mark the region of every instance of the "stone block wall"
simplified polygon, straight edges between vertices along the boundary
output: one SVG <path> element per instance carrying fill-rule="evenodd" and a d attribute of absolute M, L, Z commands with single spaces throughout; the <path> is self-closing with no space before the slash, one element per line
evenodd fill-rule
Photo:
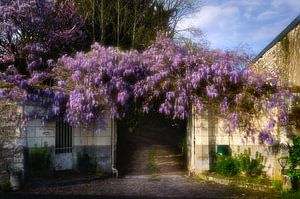
<path fill-rule="evenodd" d="M 20 118 L 21 114 L 21 110 L 19 108 L 16 103 L 12 103 L 1 99 L 0 104 L 0 183 L 7 174 L 5 171 L 5 165 L 7 164 L 16 169 L 23 170 L 23 159 L 22 136 L 19 126 L 21 121 Z"/>
<path fill-rule="evenodd" d="M 84 150 L 88 153 L 90 157 L 96 157 L 98 166 L 99 169 L 107 172 L 111 172 L 113 151 L 112 150 L 112 144 L 114 137 L 113 137 L 115 133 L 114 122 L 107 113 L 105 119 L 107 124 L 103 127 L 100 127 L 95 123 L 87 127 L 80 127 L 72 128 L 72 146 L 72 152 L 71 156 L 63 157 L 66 159 L 64 161 L 71 161 L 72 166 L 73 170 L 77 168 L 77 161 L 78 153 Z M 35 119 L 27 122 L 24 128 L 25 134 L 25 144 L 29 151 L 35 147 L 44 147 L 46 143 L 47 147 L 55 147 L 56 122 L 51 122 L 43 123 L 40 119 Z M 60 165 L 58 164 L 56 159 L 59 155 L 55 154 L 55 150 L 51 150 L 53 154 L 51 154 L 53 165 L 57 170 L 61 170 Z"/>
<path fill-rule="evenodd" d="M 281 82 L 290 86 L 300 86 L 300 28 L 300 24 L 299 24 L 293 29 L 278 42 L 273 46 L 254 63 L 254 67 L 258 72 L 263 71 L 271 71 L 269 72 L 279 71 L 279 77 Z"/>
<path fill-rule="evenodd" d="M 193 114 L 190 119 L 192 120 L 189 124 L 188 135 L 191 139 L 189 151 L 190 155 L 189 170 L 192 171 L 201 173 L 212 169 L 215 162 L 215 155 L 217 151 L 217 147 L 220 145 L 228 145 L 230 149 L 232 155 L 236 155 L 244 152 L 244 150 L 250 149 L 253 159 L 258 151 L 265 159 L 264 166 L 265 164 L 265 171 L 267 175 L 273 178 L 278 178 L 281 174 L 281 166 L 279 165 L 278 158 L 283 156 L 287 156 L 288 154 L 287 150 L 282 150 L 276 145 L 266 145 L 260 144 L 258 140 L 253 140 L 250 138 L 246 139 L 241 133 L 237 132 L 230 134 L 225 133 L 223 129 L 222 121 L 216 117 L 214 112 L 210 110 L 206 110 L 199 114 Z"/>

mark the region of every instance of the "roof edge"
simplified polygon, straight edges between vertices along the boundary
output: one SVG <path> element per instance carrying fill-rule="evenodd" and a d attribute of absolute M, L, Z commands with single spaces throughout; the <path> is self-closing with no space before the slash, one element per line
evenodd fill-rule
<path fill-rule="evenodd" d="M 253 62 L 255 62 L 259 59 L 271 48 L 277 43 L 293 29 L 300 23 L 300 13 L 279 35 L 276 36 L 274 40 L 269 43 L 253 60 Z"/>

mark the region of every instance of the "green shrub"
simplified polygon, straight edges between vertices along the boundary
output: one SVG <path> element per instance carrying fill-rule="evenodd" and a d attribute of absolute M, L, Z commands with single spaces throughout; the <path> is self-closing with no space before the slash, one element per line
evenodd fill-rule
<path fill-rule="evenodd" d="M 97 159 L 95 155 L 91 157 L 87 152 L 88 151 L 84 148 L 82 151 L 77 153 L 77 166 L 79 171 L 84 172 L 95 172 L 97 168 Z"/>
<path fill-rule="evenodd" d="M 255 158 L 251 158 L 251 152 L 250 147 L 249 149 L 244 151 L 244 153 L 238 155 L 239 165 L 241 172 L 243 172 L 247 177 L 251 177 L 251 178 L 260 176 L 263 172 L 264 167 L 263 162 L 264 162 L 264 158 L 260 153 L 256 152 Z"/>
<path fill-rule="evenodd" d="M 182 154 L 185 155 L 186 155 L 187 149 L 187 140 L 186 136 L 185 136 L 181 138 L 179 142 L 179 147 L 181 151 Z"/>
<path fill-rule="evenodd" d="M 0 193 L 4 193 L 11 192 L 12 191 L 12 187 L 9 181 L 10 180 L 5 180 L 4 182 L 0 184 Z"/>
<path fill-rule="evenodd" d="M 156 162 L 157 151 L 153 149 L 149 152 L 148 157 L 148 168 L 151 174 L 159 173 L 159 171 L 160 171 L 158 166 Z"/>
<path fill-rule="evenodd" d="M 45 142 L 45 144 L 43 148 L 39 148 L 35 146 L 34 148 L 30 150 L 29 155 L 29 166 L 30 170 L 35 171 L 44 171 L 49 170 L 51 163 L 51 150 Z"/>
<path fill-rule="evenodd" d="M 283 191 L 282 196 L 282 198 L 287 199 L 299 199 L 300 197 L 300 193 L 299 191 L 289 190 L 285 190 L 287 191 Z"/>
<path fill-rule="evenodd" d="M 272 187 L 277 190 L 282 190 L 282 182 L 279 180 L 273 180 L 272 183 Z"/>
<path fill-rule="evenodd" d="M 288 168 L 289 167 L 287 174 L 291 179 L 292 183 L 293 189 L 297 189 L 297 185 L 298 181 L 300 178 L 300 170 L 296 168 L 299 166 L 300 166 L 300 138 L 299 136 L 294 136 L 293 139 L 292 137 L 293 145 L 289 147 Z"/>
<path fill-rule="evenodd" d="M 239 166 L 238 160 L 234 157 L 230 156 L 217 154 L 217 158 L 215 166 L 215 172 L 223 176 L 234 176 L 238 175 L 240 171 Z"/>

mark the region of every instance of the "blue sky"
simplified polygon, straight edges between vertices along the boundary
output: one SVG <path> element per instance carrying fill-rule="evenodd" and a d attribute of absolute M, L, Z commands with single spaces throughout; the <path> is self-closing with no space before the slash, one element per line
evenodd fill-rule
<path fill-rule="evenodd" d="M 268 44 L 294 19 L 300 14 L 300 0 L 202 0 L 202 6 L 196 13 L 180 21 L 178 25 L 178 30 L 189 28 L 193 28 L 200 29 L 213 48 L 230 49 L 247 45 L 256 55 Z M 187 34 L 185 36 L 189 37 Z"/>

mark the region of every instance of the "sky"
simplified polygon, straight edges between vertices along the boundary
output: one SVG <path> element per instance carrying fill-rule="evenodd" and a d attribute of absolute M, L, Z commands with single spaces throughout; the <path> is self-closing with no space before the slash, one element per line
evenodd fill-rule
<path fill-rule="evenodd" d="M 241 47 L 248 48 L 255 54 L 257 54 L 273 40 L 284 28 L 300 14 L 300 0 L 201 0 L 201 7 L 193 14 L 181 20 L 178 25 L 178 30 L 189 28 L 199 29 L 210 44 L 212 48 L 229 49 L 233 49 Z M 192 39 L 197 40 L 194 36 L 190 36 L 189 34 L 182 32 L 183 35 Z"/>

